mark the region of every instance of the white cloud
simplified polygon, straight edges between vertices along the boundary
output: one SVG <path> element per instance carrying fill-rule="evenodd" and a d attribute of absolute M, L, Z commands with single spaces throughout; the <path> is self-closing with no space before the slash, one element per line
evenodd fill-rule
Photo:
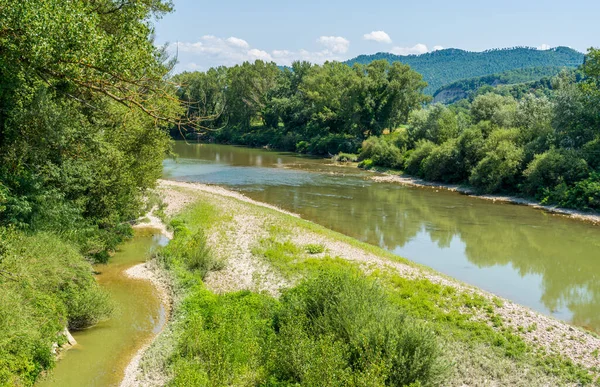
<path fill-rule="evenodd" d="M 320 64 L 326 61 L 338 60 L 339 61 L 347 59 L 344 55 L 348 52 L 350 43 L 347 39 L 337 36 L 322 36 L 317 39 L 317 43 L 322 46 L 321 49 L 311 51 L 303 49 L 293 51 L 284 49 L 268 51 L 253 47 L 247 41 L 237 37 L 222 38 L 212 35 L 204 35 L 195 42 L 184 42 L 170 45 L 169 49 L 172 54 L 177 54 L 179 63 L 176 67 L 180 70 L 204 70 L 208 68 L 222 65 L 231 66 L 247 61 L 252 62 L 256 60 L 273 61 L 280 65 L 291 65 L 292 61 L 302 60 Z"/>
<path fill-rule="evenodd" d="M 547 50 L 551 49 L 551 46 L 547 44 L 543 44 L 540 46 L 536 48 L 539 50 Z"/>
<path fill-rule="evenodd" d="M 334 53 L 346 53 L 348 50 L 350 45 L 350 41 L 342 37 L 336 36 L 322 36 L 316 41 Z"/>
<path fill-rule="evenodd" d="M 260 60 L 258 59 L 265 61 L 273 61 L 273 59 L 270 54 L 265 51 L 257 49 L 252 49 L 248 51 L 248 56 L 253 60 Z"/>
<path fill-rule="evenodd" d="M 444 48 L 443 46 L 437 45 L 433 47 L 432 51 L 434 51 L 443 50 Z"/>
<path fill-rule="evenodd" d="M 247 41 L 244 40 L 239 38 L 234 37 L 230 37 L 225 40 L 231 45 L 231 46 L 243 48 L 248 48 L 250 47 Z"/>
<path fill-rule="evenodd" d="M 364 40 L 369 40 L 378 42 L 383 43 L 392 43 L 392 39 L 390 37 L 386 32 L 379 30 L 381 31 L 373 31 L 367 34 L 363 35 Z"/>
<path fill-rule="evenodd" d="M 430 51 L 426 45 L 419 43 L 412 47 L 401 47 L 397 46 L 392 48 L 391 52 L 397 55 L 418 55 L 426 53 Z"/>

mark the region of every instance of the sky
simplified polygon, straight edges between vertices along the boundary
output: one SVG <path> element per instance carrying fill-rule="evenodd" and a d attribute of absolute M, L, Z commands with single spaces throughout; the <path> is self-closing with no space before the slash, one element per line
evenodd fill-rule
<path fill-rule="evenodd" d="M 495 0 L 443 0 L 397 1 L 333 0 L 222 0 L 218 1 L 174 0 L 175 11 L 156 22 L 156 44 L 167 44 L 172 55 L 177 55 L 178 63 L 176 71 L 203 71 L 219 65 L 231 66 L 246 61 L 261 59 L 275 62 L 280 65 L 288 65 L 295 60 L 308 60 L 315 63 L 322 63 L 327 60 L 345 60 L 364 54 L 387 52 L 398 54 L 420 54 L 443 48 L 457 48 L 473 51 L 518 46 L 526 46 L 544 49 L 560 46 L 569 46 L 584 53 L 589 46 L 600 46 L 600 0 Z"/>

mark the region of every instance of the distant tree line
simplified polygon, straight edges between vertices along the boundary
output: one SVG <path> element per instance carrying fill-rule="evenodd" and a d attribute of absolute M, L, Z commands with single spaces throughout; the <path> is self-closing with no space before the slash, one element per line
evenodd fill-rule
<path fill-rule="evenodd" d="M 206 138 L 223 143 L 241 144 L 251 146 L 270 146 L 278 149 L 324 155 L 342 152 L 356 152 L 364 139 L 406 122 L 411 111 L 418 109 L 430 99 L 421 92 L 426 85 L 418 73 L 411 70 L 407 65 L 377 61 L 364 65 L 349 66 L 336 62 L 328 62 L 321 66 L 303 62 L 296 62 L 289 68 L 281 69 L 274 64 L 258 61 L 229 68 L 221 67 L 204 72 L 184 73 L 174 77 L 174 81 L 181 85 L 178 92 L 181 99 L 190 103 L 188 113 L 189 117 L 202 116 L 212 118 L 202 123 L 207 127 Z M 182 135 L 196 136 L 190 131 Z"/>

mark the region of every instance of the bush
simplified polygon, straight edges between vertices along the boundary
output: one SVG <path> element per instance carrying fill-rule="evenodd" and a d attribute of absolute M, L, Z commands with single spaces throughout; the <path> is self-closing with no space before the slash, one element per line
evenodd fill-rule
<path fill-rule="evenodd" d="M 198 272 L 203 279 L 209 271 L 219 270 L 223 268 L 224 263 L 216 259 L 209 248 L 204 232 L 200 229 L 193 233 L 181 221 L 175 221 L 170 224 L 174 230 L 174 239 L 165 247 L 159 250 L 157 254 L 164 263 L 168 267 L 174 263 L 182 263 L 191 271 Z"/>
<path fill-rule="evenodd" d="M 435 144 L 430 141 L 426 140 L 420 140 L 416 145 L 414 150 L 407 152 L 405 166 L 405 172 L 412 175 L 419 176 L 423 176 L 422 169 L 422 163 L 429 155 L 435 148 Z"/>
<path fill-rule="evenodd" d="M 401 168 L 403 164 L 403 157 L 401 151 L 394 145 L 382 138 L 373 136 L 363 142 L 361 152 L 359 156 L 359 160 L 371 159 L 374 165 L 389 168 Z"/>
<path fill-rule="evenodd" d="M 440 354 L 436 339 L 431 331 L 423 325 L 407 319 L 400 310 L 389 301 L 383 289 L 371 280 L 352 270 L 338 268 L 329 270 L 286 291 L 279 301 L 267 295 L 244 291 L 232 294 L 216 295 L 199 285 L 182 305 L 183 331 L 171 360 L 175 376 L 172 385 L 185 386 L 192 384 L 212 386 L 235 385 L 288 386 L 380 386 L 431 385 L 437 383 L 443 370 L 438 359 Z"/>
<path fill-rule="evenodd" d="M 533 161 L 528 166 L 524 172 L 525 180 L 523 186 L 523 191 L 531 195 L 538 196 L 546 189 L 551 189 L 563 183 L 569 186 L 576 182 L 587 178 L 589 174 L 589 169 L 585 160 L 579 157 L 575 151 L 553 149 L 542 154 L 535 156 Z"/>
<path fill-rule="evenodd" d="M 431 152 L 422 162 L 422 171 L 424 178 L 434 181 L 453 182 L 460 181 L 463 174 L 460 154 L 457 145 L 457 140 L 450 140 L 441 145 L 434 147 Z"/>
<path fill-rule="evenodd" d="M 486 193 L 493 193 L 498 191 L 505 187 L 514 186 L 518 177 L 524 154 L 523 150 L 510 141 L 501 141 L 493 149 L 488 151 L 485 156 L 472 171 L 469 182 L 475 187 Z"/>
<path fill-rule="evenodd" d="M 318 136 L 311 139 L 308 148 L 308 153 L 316 155 L 334 155 L 341 152 L 346 153 L 356 153 L 359 147 L 360 143 L 355 136 L 339 134 L 329 134 L 322 137 Z"/>
<path fill-rule="evenodd" d="M 334 385 L 345 386 L 378 385 L 403 386 L 415 383 L 426 385 L 435 382 L 441 371 L 438 361 L 439 351 L 435 337 L 428 329 L 413 321 L 408 320 L 388 299 L 383 289 L 374 282 L 358 274 L 339 271 L 329 271 L 302 283 L 282 296 L 282 309 L 277 318 L 275 329 L 279 333 L 275 353 L 277 361 L 271 363 L 271 371 L 279 381 L 304 385 Z"/>
<path fill-rule="evenodd" d="M 339 154 L 335 155 L 332 159 L 332 161 L 337 162 L 357 162 L 358 160 L 358 155 L 345 153 L 340 152 Z"/>
<path fill-rule="evenodd" d="M 369 159 L 366 159 L 359 162 L 358 167 L 366 170 L 373 169 L 371 168 L 375 167 L 373 160 Z"/>

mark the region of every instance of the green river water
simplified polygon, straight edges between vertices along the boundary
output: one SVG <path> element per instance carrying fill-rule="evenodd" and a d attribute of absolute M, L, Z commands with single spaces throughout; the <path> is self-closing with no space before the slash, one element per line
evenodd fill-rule
<path fill-rule="evenodd" d="M 548 315 L 600 332 L 600 227 L 523 206 L 496 203 L 442 190 L 408 187 L 397 184 L 377 183 L 369 179 L 374 174 L 351 167 L 333 166 L 329 160 L 305 158 L 290 154 L 220 145 L 186 144 L 179 141 L 174 148 L 179 160 L 165 160 L 165 177 L 170 179 L 215 184 L 239 191 L 254 199 L 276 205 L 324 226 L 355 238 L 381 247 L 399 255 Z"/>

